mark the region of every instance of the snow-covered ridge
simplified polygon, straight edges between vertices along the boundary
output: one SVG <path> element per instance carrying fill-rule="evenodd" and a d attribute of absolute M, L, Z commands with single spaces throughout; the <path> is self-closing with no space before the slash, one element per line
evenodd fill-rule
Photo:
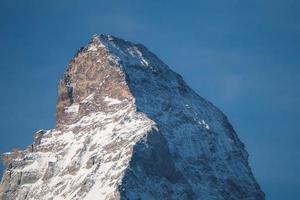
<path fill-rule="evenodd" d="M 157 67 L 163 67 L 161 66 L 155 66 L 154 63 L 158 61 L 156 61 L 151 64 L 149 62 L 149 57 L 145 56 L 143 51 L 140 44 L 135 44 L 131 42 L 114 37 L 110 35 L 100 34 L 102 35 L 94 35 L 92 40 L 91 47 L 88 48 L 93 48 L 95 45 L 101 47 L 105 47 L 109 52 L 109 59 L 114 62 L 121 65 L 134 66 L 141 66 L 145 68 L 148 68 L 153 71 L 157 71 Z"/>

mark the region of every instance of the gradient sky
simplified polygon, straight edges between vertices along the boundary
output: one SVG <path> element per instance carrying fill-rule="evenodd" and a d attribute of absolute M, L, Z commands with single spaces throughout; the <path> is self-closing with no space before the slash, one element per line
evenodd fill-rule
<path fill-rule="evenodd" d="M 33 0 L 0 0 L 0 116 L 0 153 L 10 151 L 13 147 L 24 148 L 32 142 L 32 134 L 39 129 L 49 129 L 54 127 L 57 90 L 57 83 L 68 63 L 78 49 L 87 43 L 94 33 L 108 33 L 125 39 L 142 43 L 155 53 L 173 69 L 182 75 L 190 86 L 225 112 L 234 126 L 250 155 L 250 165 L 268 200 L 298 200 L 300 195 L 300 133 L 299 129 L 300 107 L 300 2 L 291 0 L 271 0 L 187 1 L 142 0 L 130 1 L 52 0 L 47 1 Z"/>

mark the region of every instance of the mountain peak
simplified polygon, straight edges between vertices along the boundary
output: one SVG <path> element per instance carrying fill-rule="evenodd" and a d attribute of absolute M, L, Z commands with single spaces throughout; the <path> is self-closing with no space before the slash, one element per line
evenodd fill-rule
<path fill-rule="evenodd" d="M 264 200 L 264 195 L 254 177 L 248 164 L 248 155 L 242 143 L 225 115 L 211 103 L 198 95 L 185 83 L 181 76 L 172 70 L 144 46 L 111 36 L 102 34 L 93 36 L 90 42 L 78 52 L 69 64 L 59 84 L 56 112 L 56 128 L 48 131 L 40 131 L 35 134 L 33 144 L 23 151 L 15 151 L 4 155 L 6 168 L 0 187 L 0 198 L 5 199 L 167 199 L 225 199 Z"/>
<path fill-rule="evenodd" d="M 136 99 L 133 97 L 129 97 L 131 92 L 128 86 L 130 80 L 145 81 L 143 80 L 137 80 L 142 74 L 149 78 L 153 75 L 158 76 L 162 76 L 163 80 L 167 78 L 169 79 L 175 76 L 175 80 L 182 77 L 169 69 L 167 65 L 160 60 L 151 52 L 142 45 L 133 43 L 110 35 L 102 34 L 100 35 L 94 35 L 86 46 L 81 48 L 74 58 L 73 58 L 59 84 L 59 93 L 57 107 L 57 113 L 56 117 L 58 126 L 75 122 L 88 113 L 85 108 L 81 106 L 84 99 L 91 94 L 96 92 L 93 100 L 97 105 L 102 103 L 101 98 L 106 91 L 108 95 L 117 96 L 122 99 L 125 98 Z M 165 87 L 168 87 L 169 82 L 164 82 Z M 98 105 L 93 109 L 100 109 Z M 118 88 L 119 91 L 116 91 L 112 88 Z M 138 69 L 135 74 L 133 69 Z M 174 80 L 170 80 L 171 84 Z M 77 112 L 70 112 L 72 110 Z"/>
<path fill-rule="evenodd" d="M 109 34 L 94 34 L 91 38 L 90 43 L 98 44 L 103 45 L 107 43 L 115 41 L 116 37 L 113 36 Z M 121 40 L 120 38 L 119 40 Z"/>

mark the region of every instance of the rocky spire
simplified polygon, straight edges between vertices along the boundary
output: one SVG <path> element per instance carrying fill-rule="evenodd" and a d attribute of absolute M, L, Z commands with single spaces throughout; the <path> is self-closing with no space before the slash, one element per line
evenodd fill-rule
<path fill-rule="evenodd" d="M 104 45 L 109 41 L 114 39 L 110 36 L 106 35 L 99 35 L 101 36 L 94 35 L 87 46 L 79 50 L 76 55 L 71 61 L 59 84 L 58 95 L 57 110 L 56 112 L 57 126 L 66 125 L 73 123 L 92 112 L 103 110 L 103 103 L 104 97 L 108 96 L 122 100 L 126 99 L 128 100 L 133 99 L 126 84 L 124 74 L 121 69 L 119 64 L 113 60 L 107 46 Z M 90 99 L 87 104 L 86 98 Z"/>

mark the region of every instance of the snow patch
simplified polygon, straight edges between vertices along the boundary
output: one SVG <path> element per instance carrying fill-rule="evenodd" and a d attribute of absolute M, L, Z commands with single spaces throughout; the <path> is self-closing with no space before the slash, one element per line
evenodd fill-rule
<path fill-rule="evenodd" d="M 133 47 L 128 49 L 128 53 L 133 56 L 133 58 L 137 59 L 140 63 L 143 66 L 147 66 L 149 65 L 148 61 L 144 58 L 142 53 L 137 47 Z"/>
<path fill-rule="evenodd" d="M 210 128 L 210 126 L 204 121 L 206 120 L 204 120 L 198 121 L 199 124 L 204 126 L 205 129 L 209 130 Z"/>
<path fill-rule="evenodd" d="M 80 102 L 82 103 L 87 103 L 91 101 L 91 99 L 92 101 L 94 97 L 94 93 L 91 94 L 85 98 L 85 99 Z"/>
<path fill-rule="evenodd" d="M 65 112 L 68 113 L 78 113 L 79 109 L 79 104 L 73 104 L 70 106 L 65 108 Z"/>
<path fill-rule="evenodd" d="M 96 45 L 90 45 L 88 49 L 86 50 L 89 51 L 97 51 L 98 49 Z"/>
<path fill-rule="evenodd" d="M 120 101 L 120 100 L 109 97 L 106 96 L 104 99 L 105 103 L 106 101 L 108 105 L 113 105 L 122 103 L 122 101 Z"/>

